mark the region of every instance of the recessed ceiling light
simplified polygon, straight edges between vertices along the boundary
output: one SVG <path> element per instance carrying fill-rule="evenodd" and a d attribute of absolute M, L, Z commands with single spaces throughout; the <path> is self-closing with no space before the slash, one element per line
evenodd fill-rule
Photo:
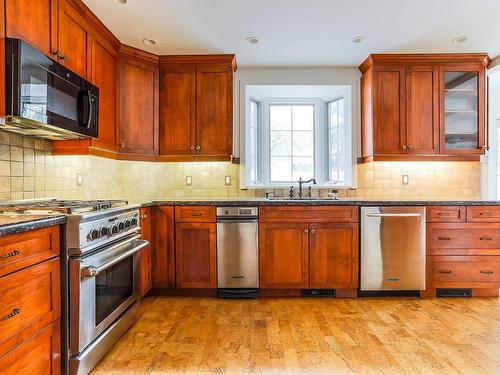
<path fill-rule="evenodd" d="M 125 4 L 129 1 L 127 0 L 115 0 L 117 3 L 121 4 Z"/>
<path fill-rule="evenodd" d="M 149 46 L 153 46 L 157 44 L 157 41 L 151 38 L 144 38 L 143 41 L 144 44 Z"/>
<path fill-rule="evenodd" d="M 352 41 L 354 44 L 358 44 L 362 43 L 365 38 L 363 37 L 365 36 L 355 36 L 357 37 L 353 37 Z"/>
<path fill-rule="evenodd" d="M 469 36 L 459 36 L 461 37 L 457 37 L 452 40 L 452 42 L 460 44 L 467 42 L 470 38 Z"/>
<path fill-rule="evenodd" d="M 249 37 L 246 39 L 248 43 L 253 44 L 257 44 L 259 41 L 260 40 L 256 37 L 252 37 L 254 36 L 250 37 Z"/>

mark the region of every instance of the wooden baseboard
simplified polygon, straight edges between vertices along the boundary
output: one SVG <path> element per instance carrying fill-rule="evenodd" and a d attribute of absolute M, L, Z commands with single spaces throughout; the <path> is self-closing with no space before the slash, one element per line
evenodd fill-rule
<path fill-rule="evenodd" d="M 148 296 L 174 296 L 207 297 L 217 297 L 217 289 L 191 289 L 169 288 L 153 288 L 148 294 Z"/>

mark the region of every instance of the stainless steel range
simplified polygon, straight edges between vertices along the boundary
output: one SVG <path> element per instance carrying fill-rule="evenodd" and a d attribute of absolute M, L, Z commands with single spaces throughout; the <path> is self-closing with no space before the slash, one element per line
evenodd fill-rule
<path fill-rule="evenodd" d="M 139 205 L 128 205 L 126 201 L 72 201 L 42 200 L 29 202 L 16 202 L 8 206 L 1 206 L 0 211 L 63 213 L 69 218 L 66 227 L 65 244 L 66 254 L 62 254 L 63 264 L 63 290 L 67 291 L 63 306 L 69 319 L 64 324 L 63 331 L 67 331 L 63 345 L 67 350 L 67 359 L 63 370 L 71 375 L 88 374 L 116 342 L 136 320 L 136 313 L 139 301 L 139 278 L 138 271 L 139 251 L 148 245 L 147 241 L 141 239 Z"/>

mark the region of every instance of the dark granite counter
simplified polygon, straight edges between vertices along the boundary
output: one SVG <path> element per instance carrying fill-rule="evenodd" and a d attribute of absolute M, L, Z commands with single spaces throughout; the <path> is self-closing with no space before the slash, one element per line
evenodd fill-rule
<path fill-rule="evenodd" d="M 66 216 L 61 214 L 53 215 L 42 215 L 20 214 L 0 214 L 0 237 L 18 233 L 30 231 L 47 227 L 66 223 Z"/>
<path fill-rule="evenodd" d="M 500 201 L 476 200 L 414 200 L 395 200 L 351 198 L 343 198 L 336 200 L 329 198 L 296 199 L 278 198 L 264 199 L 266 198 L 255 198 L 233 199 L 229 198 L 225 199 L 214 199 L 208 198 L 198 199 L 186 198 L 184 199 L 171 199 L 157 200 L 141 203 L 142 207 L 149 207 L 173 205 L 204 205 L 227 206 L 245 206 L 296 205 L 307 205 L 316 206 L 339 205 L 370 206 L 428 206 L 432 205 L 457 206 L 475 206 L 500 205 Z"/>

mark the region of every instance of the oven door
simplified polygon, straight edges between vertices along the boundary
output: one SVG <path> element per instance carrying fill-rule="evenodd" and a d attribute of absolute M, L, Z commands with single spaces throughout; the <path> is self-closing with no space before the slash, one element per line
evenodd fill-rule
<path fill-rule="evenodd" d="M 70 310 L 70 354 L 75 355 L 81 352 L 112 324 L 133 304 L 139 299 L 139 276 L 138 271 L 139 251 L 148 245 L 148 241 L 140 240 L 140 234 L 129 237 L 100 250 L 96 253 L 86 257 L 70 259 L 69 264 L 69 270 L 70 286 L 69 290 Z"/>

